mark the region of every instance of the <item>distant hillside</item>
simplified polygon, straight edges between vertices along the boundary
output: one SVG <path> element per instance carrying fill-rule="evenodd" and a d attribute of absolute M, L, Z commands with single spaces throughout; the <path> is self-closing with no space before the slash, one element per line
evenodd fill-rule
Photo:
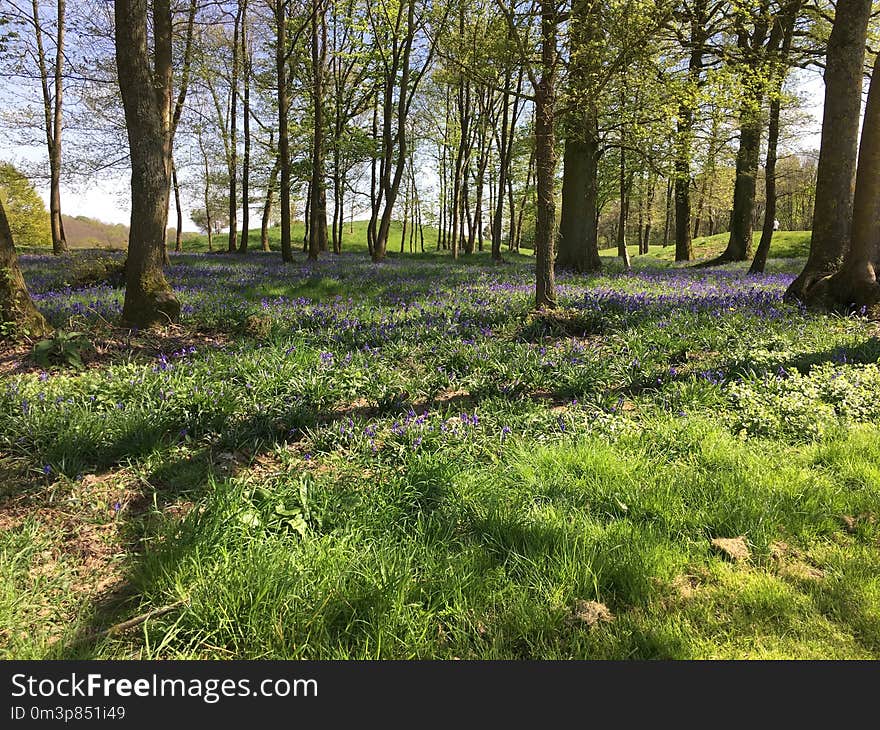
<path fill-rule="evenodd" d="M 63 225 L 66 239 L 70 248 L 89 248 L 126 249 L 128 241 L 128 226 L 121 224 L 108 224 L 95 219 L 84 216 L 71 217 L 63 215 Z"/>

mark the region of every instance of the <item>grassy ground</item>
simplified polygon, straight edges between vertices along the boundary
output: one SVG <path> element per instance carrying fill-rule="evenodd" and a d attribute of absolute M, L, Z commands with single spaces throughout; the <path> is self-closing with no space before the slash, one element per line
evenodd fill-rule
<path fill-rule="evenodd" d="M 865 320 L 807 313 L 780 302 L 797 264 L 776 260 L 773 274 L 750 278 L 734 266 L 718 272 L 669 268 L 666 260 L 641 257 L 627 274 L 610 258 L 602 276 L 558 276 L 563 311 L 551 317 L 531 314 L 532 271 L 527 255 L 493 267 L 485 254 L 453 264 L 435 255 L 405 257 L 373 267 L 362 253 L 281 267 L 276 254 L 175 256 L 168 275 L 185 304 L 182 325 L 162 332 L 129 334 L 107 325 L 120 310 L 121 293 L 107 284 L 67 290 L 68 268 L 50 257 L 23 256 L 29 284 L 53 323 L 89 334 L 84 371 L 21 362 L 22 351 L 4 350 L 0 408 L 0 648 L 3 657 L 398 658 L 880 658 L 880 376 L 878 331 Z M 101 634 L 115 623 L 158 610 L 131 630 Z"/>
<path fill-rule="evenodd" d="M 797 263 L 787 259 L 806 258 L 809 248 L 811 231 L 776 231 L 772 239 L 770 257 L 777 260 L 770 264 L 777 269 L 797 269 Z M 711 236 L 701 237 L 693 240 L 694 257 L 697 261 L 711 259 L 723 252 L 727 245 L 729 237 L 727 232 Z M 659 262 L 673 262 L 675 257 L 675 245 L 665 246 L 650 246 L 649 254 L 642 256 L 633 256 L 634 260 L 644 259 L 647 266 Z M 753 233 L 753 249 L 757 249 L 761 236 L 760 230 Z M 603 256 L 616 256 L 616 247 L 600 251 Z M 631 255 L 634 247 L 630 246 Z"/>
<path fill-rule="evenodd" d="M 342 246 L 344 252 L 367 252 L 367 237 L 366 233 L 368 221 L 360 220 L 345 223 L 343 230 Z M 208 252 L 207 236 L 203 234 L 184 236 L 183 247 L 186 252 Z M 402 224 L 397 221 L 392 221 L 388 247 L 389 253 L 399 253 L 402 236 Z M 293 221 L 291 228 L 292 247 L 296 250 L 301 250 L 304 236 L 304 225 L 302 221 Z M 426 252 L 436 250 L 437 230 L 426 225 L 423 229 Z M 280 251 L 280 227 L 269 228 L 268 234 L 270 248 L 274 251 Z M 258 226 L 255 230 L 249 230 L 248 243 L 250 249 L 257 251 L 261 249 L 261 234 Z M 228 235 L 224 233 L 213 237 L 213 247 L 215 251 L 226 251 L 228 244 Z M 410 226 L 408 226 L 404 246 L 405 252 L 409 253 Z M 420 251 L 421 241 L 417 234 L 413 242 L 416 251 Z"/>

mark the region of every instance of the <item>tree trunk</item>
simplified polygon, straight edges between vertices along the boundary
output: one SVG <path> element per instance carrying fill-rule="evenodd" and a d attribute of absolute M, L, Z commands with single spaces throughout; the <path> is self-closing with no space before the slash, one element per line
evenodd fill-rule
<path fill-rule="evenodd" d="M 650 253 L 650 241 L 653 225 L 653 210 L 656 193 L 657 179 L 656 173 L 650 176 L 646 205 L 646 218 L 644 232 L 644 254 Z"/>
<path fill-rule="evenodd" d="M 679 113 L 675 157 L 675 178 L 674 182 L 675 204 L 675 231 L 676 261 L 689 261 L 693 259 L 690 200 L 691 162 L 691 154 L 694 120 L 693 102 L 682 102 L 679 107 Z M 704 64 L 704 50 L 706 39 L 706 31 L 705 27 L 708 17 L 708 0 L 698 0 L 694 3 L 690 18 L 690 54 L 688 72 L 689 83 L 695 93 L 701 82 L 701 77 Z"/>
<path fill-rule="evenodd" d="M 815 283 L 835 270 L 846 253 L 851 234 L 864 64 L 868 25 L 872 4 L 871 0 L 851 0 L 838 3 L 834 25 L 828 43 L 825 77 L 825 98 L 820 153 L 818 165 L 810 252 L 804 269 L 786 291 L 786 300 L 804 300 Z"/>
<path fill-rule="evenodd" d="M 280 240 L 282 259 L 285 263 L 293 261 L 291 237 L 290 197 L 291 181 L 291 172 L 289 148 L 289 128 L 288 119 L 290 99 L 287 72 L 287 39 L 286 35 L 287 15 L 287 0 L 275 0 L 276 44 L 276 74 L 279 124 L 278 160 L 280 176 L 279 201 L 280 209 Z"/>
<path fill-rule="evenodd" d="M 760 149 L 761 133 L 761 124 L 759 111 L 754 107 L 755 101 L 746 101 L 741 114 L 739 150 L 737 154 L 733 206 L 730 224 L 730 235 L 727 247 L 721 255 L 710 263 L 715 264 L 734 261 L 743 261 L 748 259 L 752 252 L 753 217 Z"/>
<path fill-rule="evenodd" d="M 673 182 L 671 178 L 667 179 L 665 203 L 665 215 L 662 247 L 667 247 L 669 243 L 670 227 L 673 210 Z"/>
<path fill-rule="evenodd" d="M 326 27 L 325 15 L 322 0 L 312 0 L 311 35 L 311 55 L 313 79 L 313 118 L 312 177 L 310 189 L 311 196 L 309 233 L 308 258 L 312 262 L 318 259 L 319 253 L 328 249 L 328 235 L 326 201 L 326 189 L 324 147 L 323 84 L 326 38 L 322 38 Z"/>
<path fill-rule="evenodd" d="M 237 251 L 237 210 L 238 206 L 237 193 L 237 151 L 237 121 L 238 99 L 238 81 L 240 61 L 239 39 L 242 17 L 242 6 L 240 2 L 235 16 L 233 36 L 230 111 L 230 122 L 228 160 L 229 184 L 229 215 L 228 252 L 233 253 Z"/>
<path fill-rule="evenodd" d="M 263 210 L 261 224 L 261 242 L 262 250 L 268 252 L 270 249 L 268 231 L 274 195 L 277 184 L 278 176 L 280 165 L 280 158 L 276 158 L 276 161 L 270 173 Z"/>
<path fill-rule="evenodd" d="M 768 145 L 765 169 L 766 208 L 761 237 L 754 259 L 749 270 L 749 274 L 758 274 L 764 271 L 773 236 L 777 205 L 776 176 L 777 153 L 781 102 L 780 98 L 781 86 L 771 101 L 768 135 Z"/>
<path fill-rule="evenodd" d="M 540 0 L 541 20 L 541 78 L 535 86 L 535 136 L 537 203 L 535 238 L 536 272 L 536 290 L 535 307 L 539 310 L 556 308 L 557 304 L 554 267 L 555 263 L 556 223 L 555 188 L 556 164 L 555 136 L 554 129 L 555 120 L 557 57 L 557 16 L 555 2 L 551 0 Z"/>
<path fill-rule="evenodd" d="M 2 200 L 0 198 L 0 325 L 6 326 L 8 322 L 14 324 L 13 337 L 41 338 L 50 333 L 52 329 L 33 304 L 17 261 L 17 257 L 12 235 Z"/>
<path fill-rule="evenodd" d="M 244 93 L 243 98 L 243 116 L 244 152 L 242 174 L 242 228 L 241 237 L 238 248 L 239 254 L 248 252 L 249 225 L 250 181 L 249 175 L 251 148 L 250 121 L 250 84 L 251 66 L 248 40 L 247 17 L 247 0 L 243 0 L 241 15 L 241 49 Z"/>
<path fill-rule="evenodd" d="M 49 160 L 50 176 L 50 228 L 54 255 L 63 255 L 69 252 L 63 229 L 60 196 L 60 183 L 62 158 L 63 78 L 65 15 L 65 0 L 57 0 L 56 12 L 55 64 L 53 78 L 54 88 L 50 89 L 49 82 L 49 74 L 43 42 L 44 33 L 37 0 L 32 0 L 33 21 L 42 93 L 45 130 Z"/>
<path fill-rule="evenodd" d="M 625 269 L 629 269 L 631 266 L 626 237 L 626 229 L 628 220 L 629 208 L 629 193 L 631 186 L 632 175 L 627 176 L 625 150 L 622 143 L 620 152 L 619 175 L 619 183 L 620 205 L 618 221 L 617 240 L 618 255 L 621 259 Z"/>
<path fill-rule="evenodd" d="M 210 177 L 209 160 L 203 137 L 200 129 L 197 135 L 200 149 L 202 155 L 204 166 L 204 182 L 203 197 L 205 208 L 205 215 L 208 251 L 213 252 L 213 222 L 211 213 L 210 184 Z"/>
<path fill-rule="evenodd" d="M 562 203 L 558 258 L 557 262 L 560 267 L 580 272 L 601 270 L 601 261 L 598 250 L 598 231 L 596 226 L 598 199 L 598 174 L 599 148 L 595 117 L 591 116 L 583 130 L 569 135 L 565 141 L 563 166 Z"/>
<path fill-rule="evenodd" d="M 152 65 L 148 43 L 147 0 L 115 0 L 115 38 L 117 70 L 124 110 L 131 158 L 131 215 L 126 277 L 126 287 L 122 318 L 125 323 L 138 327 L 175 322 L 179 317 L 180 305 L 163 274 L 162 260 L 170 188 L 171 138 L 170 134 L 172 63 L 172 26 L 169 0 L 153 0 L 153 22 L 154 36 Z"/>
<path fill-rule="evenodd" d="M 816 285 L 809 296 L 809 302 L 832 303 L 839 309 L 864 308 L 866 314 L 873 319 L 880 319 L 880 284 L 877 280 L 877 273 L 880 268 L 880 54 L 875 60 L 869 94 L 863 122 L 851 228 L 851 243 L 840 271 Z"/>
<path fill-rule="evenodd" d="M 174 193 L 177 225 L 176 224 L 175 245 L 175 252 L 182 252 L 182 237 L 183 215 L 181 203 L 180 190 L 177 175 L 176 167 L 172 158 L 172 181 Z"/>

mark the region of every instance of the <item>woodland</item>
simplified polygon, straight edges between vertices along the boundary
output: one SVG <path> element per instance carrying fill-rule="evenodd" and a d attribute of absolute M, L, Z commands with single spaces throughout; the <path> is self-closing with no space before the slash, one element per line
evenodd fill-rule
<path fill-rule="evenodd" d="M 861 0 L 0 0 L 0 382 L 0 659 L 879 659 L 880 634 L 880 83 L 880 3 Z M 83 212 L 83 200 L 95 190 L 108 191 L 106 217 L 124 209 L 127 223 L 105 223 Z"/>

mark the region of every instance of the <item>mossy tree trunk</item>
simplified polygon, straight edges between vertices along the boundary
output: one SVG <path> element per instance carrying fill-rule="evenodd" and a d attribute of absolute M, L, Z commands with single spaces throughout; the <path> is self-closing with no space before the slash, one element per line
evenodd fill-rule
<path fill-rule="evenodd" d="M 15 335 L 35 338 L 47 335 L 52 329 L 33 304 L 17 261 L 17 257 L 12 235 L 2 200 L 0 198 L 0 326 L 12 322 Z"/>

